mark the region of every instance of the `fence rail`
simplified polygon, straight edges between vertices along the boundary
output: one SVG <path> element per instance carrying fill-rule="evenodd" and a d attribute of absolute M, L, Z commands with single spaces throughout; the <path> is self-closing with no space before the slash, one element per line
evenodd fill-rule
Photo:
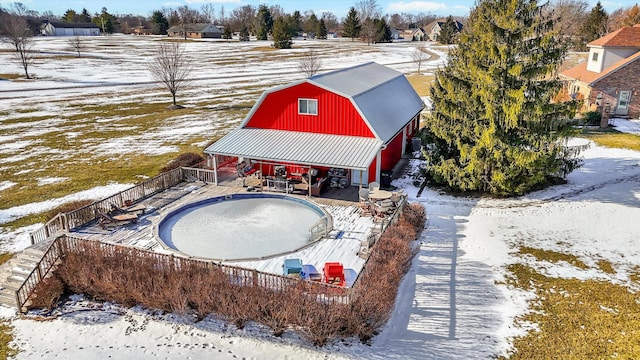
<path fill-rule="evenodd" d="M 25 312 L 24 307 L 38 284 L 45 278 L 56 264 L 63 254 L 60 247 L 60 243 L 59 239 L 55 239 L 49 246 L 30 274 L 28 275 L 21 286 L 15 291 L 16 304 L 19 312 Z"/>
<path fill-rule="evenodd" d="M 98 213 L 111 211 L 111 204 L 121 206 L 127 201 L 135 203 L 176 185 L 185 180 L 199 180 L 204 182 L 213 183 L 214 175 L 213 170 L 190 168 L 176 168 L 140 183 L 118 193 L 83 207 L 67 213 L 61 213 L 43 225 L 43 227 L 31 233 L 30 238 L 32 244 L 47 240 L 60 234 L 86 224 L 98 218 Z"/>
<path fill-rule="evenodd" d="M 283 291 L 300 284 L 303 280 L 241 267 L 227 265 L 196 259 L 181 257 L 170 254 L 163 254 L 155 252 L 118 244 L 112 244 L 65 235 L 62 235 L 54 239 L 35 268 L 27 277 L 15 294 L 18 311 L 26 312 L 27 303 L 37 286 L 59 261 L 64 261 L 64 256 L 70 252 L 81 252 L 86 255 L 88 244 L 92 245 L 91 249 L 95 251 L 99 250 L 103 256 L 116 258 L 121 261 L 128 262 L 145 258 L 153 262 L 155 266 L 171 269 L 182 269 L 194 266 L 205 268 L 215 267 L 224 273 L 229 284 L 244 287 L 260 287 L 279 292 Z M 345 303 L 350 303 L 350 289 L 324 283 L 314 282 L 308 284 L 308 288 L 314 295 L 318 301 Z M 86 271 L 93 271 L 96 269 L 86 269 Z"/>

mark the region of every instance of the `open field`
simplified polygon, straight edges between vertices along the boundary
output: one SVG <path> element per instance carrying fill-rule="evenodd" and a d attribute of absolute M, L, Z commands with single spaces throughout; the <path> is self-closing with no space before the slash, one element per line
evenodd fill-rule
<path fill-rule="evenodd" d="M 66 358 L 100 357 L 149 359 L 166 358 L 249 358 L 276 359 L 297 357 L 311 359 L 484 359 L 508 356 L 521 359 L 639 357 L 640 249 L 636 235 L 640 232 L 640 155 L 637 135 L 594 131 L 585 133 L 590 147 L 584 154 L 585 165 L 568 176 L 568 183 L 509 200 L 453 196 L 428 188 L 420 196 L 411 176 L 421 164 L 413 160 L 406 176 L 393 182 L 408 193 L 410 201 L 424 203 L 429 217 L 426 229 L 419 241 L 420 250 L 401 286 L 392 318 L 370 346 L 349 339 L 313 349 L 289 331 L 278 339 L 254 324 L 240 331 L 214 317 L 195 322 L 189 315 L 162 314 L 137 308 L 128 309 L 74 296 L 47 321 L 14 318 L 9 311 L 1 311 L 15 330 L 15 344 L 23 350 L 18 359 L 47 358 L 52 352 Z M 113 37 L 91 39 L 82 58 L 69 57 L 65 39 L 37 39 L 41 55 L 32 69 L 38 80 L 20 80 L 18 67 L 9 61 L 8 52 L 0 52 L 0 59 L 11 66 L 1 71 L 14 81 L 0 81 L 0 231 L 0 245 L 6 252 L 25 247 L 26 224 L 38 222 L 45 210 L 75 197 L 99 197 L 151 175 L 181 151 L 198 151 L 239 123 L 264 89 L 303 78 L 295 59 L 312 47 L 323 58 L 323 69 L 332 69 L 372 60 L 406 73 L 420 95 L 425 95 L 434 69 L 446 60 L 443 48 L 432 49 L 442 57 L 422 64 L 422 74 L 415 75 L 416 65 L 410 61 L 414 45 L 406 43 L 367 46 L 361 43 L 296 41 L 293 51 L 273 51 L 266 42 L 235 43 L 187 41 L 187 51 L 200 60 L 191 87 L 177 97 L 185 109 L 170 112 L 168 92 L 153 82 L 144 65 L 159 38 Z M 51 338 L 41 334 L 66 334 Z"/>
<path fill-rule="evenodd" d="M 160 168 L 179 153 L 189 151 L 200 152 L 205 146 L 239 124 L 265 89 L 302 79 L 303 75 L 297 68 L 299 59 L 311 48 L 321 57 L 322 71 L 373 61 L 407 72 L 415 71 L 416 65 L 410 60 L 415 44 L 391 44 L 378 46 L 346 41 L 298 41 L 290 51 L 274 51 L 267 42 L 229 43 L 222 41 L 186 41 L 186 50 L 196 63 L 190 86 L 177 97 L 185 109 L 169 110 L 170 98 L 168 92 L 153 80 L 145 67 L 162 37 L 112 36 L 86 39 L 82 57 L 60 56 L 71 53 L 66 39 L 52 38 L 37 38 L 35 47 L 40 53 L 30 71 L 38 79 L 29 81 L 16 79 L 21 72 L 8 53 L 0 53 L 3 62 L 9 64 L 4 76 L 15 80 L 0 82 L 0 100 L 3 105 L 0 111 L 0 186 L 1 210 L 54 198 L 113 183 L 130 184 L 156 174 Z M 42 214 L 31 214 L 17 218 L 3 218 L 0 212 L 0 223 L 14 228 L 42 221 Z M 423 64 L 423 73 L 427 73 L 444 60 L 439 58 Z"/>

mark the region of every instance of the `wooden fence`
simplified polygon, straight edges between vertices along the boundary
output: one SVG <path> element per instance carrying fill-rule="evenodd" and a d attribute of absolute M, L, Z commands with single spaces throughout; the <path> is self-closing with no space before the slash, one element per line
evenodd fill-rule
<path fill-rule="evenodd" d="M 309 282 L 299 279 L 240 267 L 221 264 L 209 261 L 200 260 L 177 256 L 170 254 L 164 254 L 123 245 L 105 243 L 66 235 L 62 235 L 53 241 L 36 267 L 27 277 L 24 282 L 16 292 L 16 302 L 19 311 L 26 312 L 29 299 L 39 282 L 43 280 L 59 261 L 64 261 L 65 254 L 72 251 L 81 252 L 88 255 L 86 251 L 99 251 L 102 256 L 116 258 L 120 261 L 126 262 L 130 260 L 143 258 L 153 263 L 155 268 L 176 269 L 182 269 L 191 266 L 206 268 L 216 268 L 226 275 L 226 281 L 231 285 L 247 287 L 260 287 L 275 291 L 284 291 L 305 281 L 310 294 L 317 300 L 326 303 L 349 303 L 351 299 L 350 289 L 319 282 Z M 126 252 L 126 259 L 121 255 Z M 85 271 L 96 271 L 92 268 Z M 87 244 L 94 245 L 87 248 Z"/>
<path fill-rule="evenodd" d="M 127 201 L 134 203 L 172 187 L 186 180 L 193 181 L 197 180 L 209 183 L 214 183 L 214 174 L 213 170 L 180 167 L 161 174 L 155 177 L 149 179 L 130 188 L 76 210 L 66 213 L 61 213 L 52 219 L 45 223 L 43 227 L 31 233 L 30 238 L 32 244 L 44 241 L 65 232 L 86 224 L 97 219 L 99 212 L 110 212 L 112 204 L 121 206 Z"/>
<path fill-rule="evenodd" d="M 21 286 L 15 291 L 16 305 L 19 312 L 26 312 L 25 304 L 26 304 L 37 285 L 44 279 L 59 261 L 63 254 L 59 238 L 51 243 L 43 255 L 29 275 L 26 278 Z"/>

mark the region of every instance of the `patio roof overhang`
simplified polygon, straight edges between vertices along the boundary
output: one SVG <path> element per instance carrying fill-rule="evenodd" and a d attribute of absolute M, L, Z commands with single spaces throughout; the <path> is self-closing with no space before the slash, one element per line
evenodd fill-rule
<path fill-rule="evenodd" d="M 265 161 L 294 163 L 303 165 L 344 168 L 366 171 L 383 146 L 383 142 L 378 139 L 349 136 L 300 132 L 266 129 L 240 128 L 231 132 L 207 148 L 204 152 L 210 155 L 217 155 L 236 156 Z"/>

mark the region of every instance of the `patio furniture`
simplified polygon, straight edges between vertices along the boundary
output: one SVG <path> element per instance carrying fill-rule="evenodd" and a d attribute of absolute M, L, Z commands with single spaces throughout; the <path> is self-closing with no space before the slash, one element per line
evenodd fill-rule
<path fill-rule="evenodd" d="M 127 214 L 111 215 L 107 213 L 102 212 L 98 212 L 98 222 L 100 226 L 104 229 L 111 227 L 115 227 L 132 223 L 136 223 L 139 217 L 135 214 Z"/>
<path fill-rule="evenodd" d="M 324 275 L 324 282 L 330 284 L 340 286 L 345 286 L 345 281 L 344 268 L 342 264 L 338 262 L 326 262 L 323 269 Z"/>
<path fill-rule="evenodd" d="M 376 191 L 380 189 L 380 184 L 376 182 L 373 182 L 369 183 L 369 191 L 372 192 Z"/>
<path fill-rule="evenodd" d="M 303 279 L 310 281 L 318 281 L 318 282 L 322 280 L 322 274 L 320 274 L 317 270 L 314 265 L 308 264 L 302 265 L 302 269 L 300 273 L 300 277 Z"/>
<path fill-rule="evenodd" d="M 369 190 L 367 189 L 360 189 L 359 192 L 359 198 L 360 202 L 368 201 L 369 199 Z"/>
<path fill-rule="evenodd" d="M 369 194 L 369 199 L 373 201 L 378 201 L 382 200 L 391 199 L 391 198 L 393 194 L 394 193 L 384 190 L 377 189 L 379 190 L 370 191 Z"/>
<path fill-rule="evenodd" d="M 296 258 L 291 258 L 293 259 L 286 259 L 284 260 L 283 269 L 283 275 L 293 277 L 300 277 L 300 274 L 302 270 L 302 262 L 301 260 Z"/>
<path fill-rule="evenodd" d="M 141 204 L 120 207 L 114 204 L 111 204 L 111 214 L 113 215 L 124 214 L 133 214 L 140 215 L 144 214 L 145 211 L 147 207 Z"/>

